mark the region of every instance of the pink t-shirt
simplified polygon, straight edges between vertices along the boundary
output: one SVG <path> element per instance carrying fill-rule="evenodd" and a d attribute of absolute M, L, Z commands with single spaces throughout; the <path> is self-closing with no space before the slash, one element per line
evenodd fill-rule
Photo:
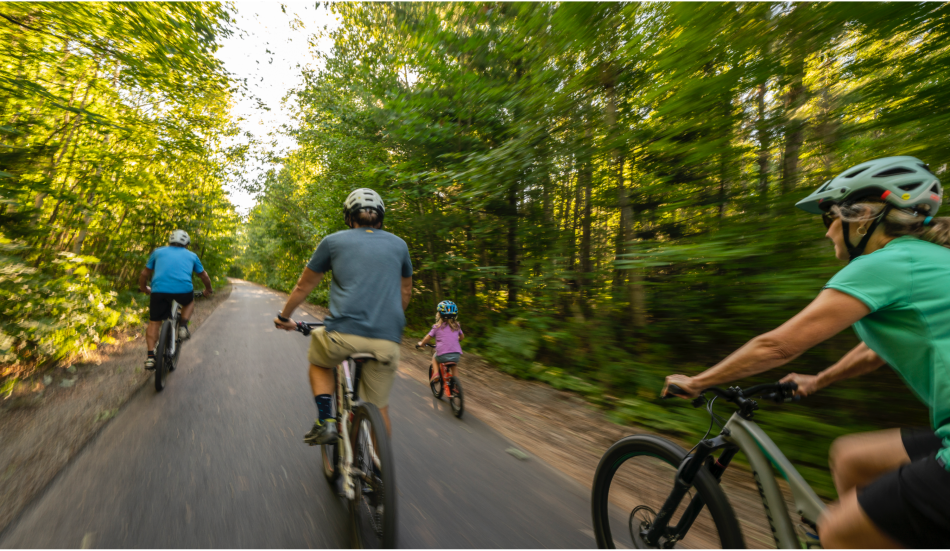
<path fill-rule="evenodd" d="M 453 331 L 450 325 L 447 323 L 440 327 L 436 323 L 427 335 L 436 339 L 436 355 L 441 355 L 451 353 L 462 353 L 462 351 L 459 340 L 460 335 L 464 335 L 464 333 L 459 325 L 459 331 Z"/>

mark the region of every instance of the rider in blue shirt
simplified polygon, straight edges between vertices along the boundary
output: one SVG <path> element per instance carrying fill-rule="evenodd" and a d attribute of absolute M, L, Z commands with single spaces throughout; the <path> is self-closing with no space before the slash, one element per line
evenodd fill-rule
<path fill-rule="evenodd" d="M 169 246 L 156 249 L 150 256 L 139 278 L 139 289 L 150 296 L 150 314 L 146 337 L 148 351 L 145 365 L 146 369 L 154 369 L 155 365 L 154 349 L 159 337 L 162 322 L 171 315 L 171 304 L 173 300 L 182 305 L 179 333 L 179 337 L 184 340 L 190 338 L 188 324 L 194 309 L 194 289 L 192 281 L 192 273 L 197 273 L 205 285 L 204 296 L 209 296 L 213 293 L 211 279 L 203 267 L 197 255 L 187 249 L 191 239 L 184 230 L 174 230 L 169 238 Z M 151 288 L 146 284 L 151 278 Z"/>

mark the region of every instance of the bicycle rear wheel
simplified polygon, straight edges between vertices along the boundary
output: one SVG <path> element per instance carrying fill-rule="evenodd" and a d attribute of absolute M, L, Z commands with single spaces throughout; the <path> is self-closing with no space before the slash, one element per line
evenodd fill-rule
<path fill-rule="evenodd" d="M 395 472 L 391 444 L 381 413 L 375 405 L 363 402 L 356 407 L 352 433 L 354 456 L 354 467 L 362 472 L 362 476 L 354 477 L 356 499 L 350 503 L 350 509 L 356 548 L 395 548 L 396 541 Z"/>
<path fill-rule="evenodd" d="M 457 418 L 461 418 L 464 411 L 464 406 L 462 386 L 457 377 L 454 376 L 449 379 L 448 385 L 450 394 L 449 399 L 450 405 L 454 414 Z"/>
<path fill-rule="evenodd" d="M 433 394 L 437 398 L 441 398 L 443 394 L 444 390 L 441 376 L 434 382 L 432 381 L 433 373 L 433 369 L 430 363 L 428 373 L 430 388 Z"/>
<path fill-rule="evenodd" d="M 176 336 L 174 336 L 175 341 L 175 352 L 170 358 L 169 368 L 168 372 L 174 371 L 177 367 L 179 360 L 183 341 L 182 341 Z"/>
<path fill-rule="evenodd" d="M 693 486 L 681 502 L 668 525 L 669 529 L 656 546 L 650 546 L 641 535 L 641 531 L 649 528 L 672 490 L 677 470 L 687 453 L 683 448 L 660 437 L 641 435 L 621 439 L 604 454 L 596 471 L 592 491 L 592 514 L 596 540 L 599 548 L 616 548 L 620 546 L 643 548 L 691 547 L 696 548 L 744 548 L 744 542 L 736 516 L 718 482 L 704 467 L 697 474 Z M 698 493 L 705 505 L 694 522 L 685 534 L 673 534 L 673 529 L 679 522 L 692 499 Z"/>
<path fill-rule="evenodd" d="M 165 388 L 166 378 L 169 368 L 169 362 L 167 356 L 168 344 L 170 341 L 172 330 L 172 326 L 171 321 L 167 320 L 162 324 L 157 345 L 155 351 L 155 365 L 154 382 L 156 391 L 159 392 Z"/>

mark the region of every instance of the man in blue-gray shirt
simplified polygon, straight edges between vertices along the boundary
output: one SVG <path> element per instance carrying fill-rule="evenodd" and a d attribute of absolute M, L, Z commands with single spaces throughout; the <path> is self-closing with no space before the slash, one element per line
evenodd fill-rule
<path fill-rule="evenodd" d="M 344 209 L 346 224 L 351 228 L 329 235 L 321 241 L 282 310 L 274 320 L 275 326 L 289 331 L 297 329 L 291 315 L 329 271 L 333 272 L 330 290 L 330 314 L 325 320 L 325 326 L 313 331 L 308 355 L 310 381 L 319 413 L 313 427 L 304 437 L 304 443 L 319 445 L 336 440 L 338 433 L 332 410 L 331 394 L 334 390 L 333 368 L 351 354 L 358 352 L 373 353 L 377 360 L 365 363 L 359 391 L 361 399 L 378 406 L 389 432 L 388 401 L 399 359 L 399 348 L 405 323 L 404 313 L 411 296 L 413 270 L 406 243 L 400 238 L 381 229 L 385 210 L 382 199 L 373 190 L 362 188 L 354 191 L 347 198 Z"/>
<path fill-rule="evenodd" d="M 139 289 L 150 296 L 150 309 L 149 324 L 146 332 L 147 350 L 146 369 L 155 369 L 154 351 L 163 321 L 171 315 L 171 304 L 173 300 L 182 305 L 178 336 L 184 340 L 190 337 L 188 324 L 194 309 L 194 289 L 192 281 L 192 273 L 198 274 L 205 286 L 204 296 L 210 296 L 213 292 L 210 277 L 204 269 L 197 255 L 187 249 L 191 239 L 184 230 L 176 230 L 171 233 L 168 247 L 161 247 L 152 252 L 139 278 Z M 146 284 L 151 278 L 151 288 Z"/>

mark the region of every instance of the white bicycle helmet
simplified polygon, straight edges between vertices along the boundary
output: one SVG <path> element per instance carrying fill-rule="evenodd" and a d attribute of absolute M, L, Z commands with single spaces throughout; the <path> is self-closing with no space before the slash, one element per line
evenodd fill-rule
<path fill-rule="evenodd" d="M 385 211 L 385 207 L 382 198 L 374 190 L 367 188 L 360 188 L 351 192 L 346 199 L 344 206 L 344 211 L 345 217 L 349 220 L 351 216 L 363 211 L 373 211 L 377 213 L 381 225 Z"/>
<path fill-rule="evenodd" d="M 190 238 L 188 234 L 183 230 L 174 230 L 171 234 L 169 240 L 169 245 L 179 245 L 183 247 L 187 247 L 190 243 Z"/>

